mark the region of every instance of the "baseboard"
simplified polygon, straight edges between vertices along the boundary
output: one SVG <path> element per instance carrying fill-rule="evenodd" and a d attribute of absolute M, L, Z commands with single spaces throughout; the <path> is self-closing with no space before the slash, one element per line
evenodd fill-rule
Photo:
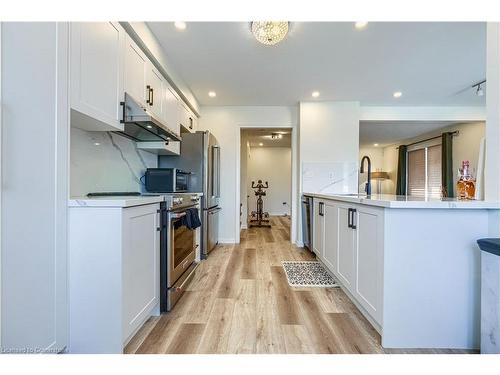
<path fill-rule="evenodd" d="M 219 238 L 219 244 L 235 244 L 236 242 L 237 241 L 233 238 Z"/>
<path fill-rule="evenodd" d="M 241 229 L 248 229 L 247 224 L 242 224 L 240 228 Z"/>
<path fill-rule="evenodd" d="M 295 245 L 298 247 L 304 247 L 304 245 L 302 241 L 295 241 Z"/>

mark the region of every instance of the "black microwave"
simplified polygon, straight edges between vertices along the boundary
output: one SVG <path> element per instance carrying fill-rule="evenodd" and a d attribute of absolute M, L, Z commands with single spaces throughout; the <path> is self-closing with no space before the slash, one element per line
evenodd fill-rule
<path fill-rule="evenodd" d="M 147 168 L 145 175 L 145 187 L 148 192 L 157 193 L 164 193 L 187 192 L 189 191 L 190 183 L 190 172 L 183 171 L 175 168 Z"/>

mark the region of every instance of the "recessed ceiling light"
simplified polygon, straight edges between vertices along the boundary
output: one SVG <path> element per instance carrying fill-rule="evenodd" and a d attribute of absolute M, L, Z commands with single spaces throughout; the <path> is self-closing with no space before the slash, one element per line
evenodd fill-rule
<path fill-rule="evenodd" d="M 94 142 L 94 143 L 95 146 L 99 146 L 101 144 L 98 142 Z"/>
<path fill-rule="evenodd" d="M 179 22 L 175 22 L 174 25 L 178 30 L 185 30 L 186 28 L 186 23 L 184 22 L 177 21 Z"/>
<path fill-rule="evenodd" d="M 263 145 L 262 141 L 260 144 L 259 142 L 259 146 L 263 146 Z"/>
<path fill-rule="evenodd" d="M 152 129 L 152 126 L 150 125 L 145 126 L 149 129 Z"/>
<path fill-rule="evenodd" d="M 208 94 L 208 96 L 212 98 L 216 97 L 216 92 L 212 91 L 209 91 Z"/>
<path fill-rule="evenodd" d="M 316 98 L 320 96 L 320 93 L 317 91 L 315 91 L 311 93 L 312 97 Z"/>
<path fill-rule="evenodd" d="M 380 145 L 378 143 L 374 143 L 373 145 L 374 147 L 378 147 Z"/>
<path fill-rule="evenodd" d="M 393 93 L 393 97 L 396 98 L 400 98 L 402 96 L 402 92 L 398 91 L 397 91 Z"/>
<path fill-rule="evenodd" d="M 355 28 L 359 30 L 363 29 L 367 26 L 368 22 L 364 22 L 358 21 L 359 22 L 355 22 Z"/>

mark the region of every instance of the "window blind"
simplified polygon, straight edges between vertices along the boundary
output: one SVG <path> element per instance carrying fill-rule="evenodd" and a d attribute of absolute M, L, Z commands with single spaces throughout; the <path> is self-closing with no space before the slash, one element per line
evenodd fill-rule
<path fill-rule="evenodd" d="M 427 193 L 429 197 L 434 198 L 441 198 L 441 187 L 442 183 L 441 178 L 441 154 L 442 150 L 441 145 L 436 145 L 427 148 Z"/>
<path fill-rule="evenodd" d="M 437 198 L 441 198 L 441 144 L 410 151 L 408 153 L 408 160 L 407 175 L 408 179 L 407 184 L 407 194 L 411 196 Z"/>
<path fill-rule="evenodd" d="M 409 151 L 408 154 L 408 165 L 407 172 L 408 176 L 407 187 L 407 194 L 411 196 L 425 197 L 426 186 L 425 159 L 425 149 L 417 149 L 419 150 Z"/>

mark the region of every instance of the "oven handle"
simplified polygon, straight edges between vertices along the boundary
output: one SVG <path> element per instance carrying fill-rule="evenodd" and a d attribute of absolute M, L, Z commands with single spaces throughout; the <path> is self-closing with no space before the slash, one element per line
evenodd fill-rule
<path fill-rule="evenodd" d="M 195 272 L 199 265 L 199 263 L 198 262 L 194 262 L 190 264 L 193 268 L 192 270 L 182 283 L 180 286 L 175 286 L 171 289 L 173 289 L 177 292 L 179 292 L 184 291 L 184 290 L 188 283 L 190 283 L 190 282 L 195 274 L 194 272 Z M 185 271 L 188 272 L 190 271 Z"/>

